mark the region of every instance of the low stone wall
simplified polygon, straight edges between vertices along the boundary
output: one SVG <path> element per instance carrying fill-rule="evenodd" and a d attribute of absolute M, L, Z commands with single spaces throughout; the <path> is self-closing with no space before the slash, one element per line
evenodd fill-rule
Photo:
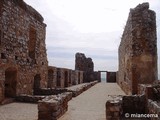
<path fill-rule="evenodd" d="M 122 104 L 123 114 L 121 114 L 125 116 L 126 113 L 133 114 L 137 113 L 142 114 L 144 114 L 146 112 L 146 108 L 147 104 L 146 99 L 144 95 L 136 96 L 138 95 L 135 95 L 131 96 L 123 96 L 122 99 Z"/>
<path fill-rule="evenodd" d="M 46 96 L 35 96 L 23 94 L 21 94 L 21 95 L 16 97 L 16 101 L 21 102 L 34 103 L 36 103 L 40 100 L 44 99 Z"/>
<path fill-rule="evenodd" d="M 67 91 L 69 92 L 65 92 L 57 95 L 48 96 L 43 99 L 42 100 L 38 102 L 38 120 L 56 120 L 64 114 L 68 109 L 68 101 L 72 99 L 72 97 L 76 97 L 77 96 L 94 85 L 99 82 L 95 81 L 94 82 L 81 84 L 82 85 L 78 85 L 71 87 L 67 88 Z"/>
<path fill-rule="evenodd" d="M 146 97 L 146 99 L 154 99 L 153 90 L 153 88 L 151 84 L 139 84 L 138 87 L 138 94 L 141 95 L 145 95 Z"/>
<path fill-rule="evenodd" d="M 68 109 L 68 101 L 72 99 L 72 93 L 68 92 L 66 92 L 58 95 L 48 96 L 44 99 L 42 99 L 42 100 L 38 102 L 38 120 L 56 120 L 65 113 Z"/>
<path fill-rule="evenodd" d="M 145 95 L 147 99 L 151 99 L 157 101 L 159 101 L 160 99 L 160 83 L 157 83 L 153 85 L 151 84 L 139 84 L 138 89 L 138 94 L 141 95 Z"/>
<path fill-rule="evenodd" d="M 149 114 L 153 114 L 153 117 L 151 117 L 151 120 L 160 120 L 160 103 L 159 103 L 155 101 L 153 101 L 149 99 L 148 102 L 148 107 L 147 105 L 148 111 Z"/>
<path fill-rule="evenodd" d="M 108 100 L 106 103 L 106 120 L 119 120 L 121 116 L 122 112 L 121 114 L 122 110 L 122 98 L 118 99 L 120 100 Z"/>
<path fill-rule="evenodd" d="M 67 92 L 67 89 L 63 88 L 54 88 L 56 89 L 50 88 L 41 88 L 37 90 L 35 94 L 38 95 L 57 95 L 62 93 Z"/>
<path fill-rule="evenodd" d="M 78 85 L 71 87 L 67 88 L 67 90 L 68 92 L 72 92 L 72 96 L 75 97 L 79 95 L 91 87 L 98 83 L 98 81 L 93 81 L 95 82 L 86 83 Z"/>
<path fill-rule="evenodd" d="M 77 96 L 91 87 L 95 85 L 99 81 L 95 81 L 93 82 L 80 84 L 75 86 L 69 87 L 66 89 L 55 89 L 45 88 L 37 90 L 37 94 L 39 95 L 31 95 L 21 94 L 21 95 L 16 97 L 16 101 L 21 102 L 34 103 L 38 103 L 38 120 L 56 120 L 65 113 L 68 109 L 68 101 L 72 99 L 72 97 L 76 97 Z"/>
<path fill-rule="evenodd" d="M 77 96 L 88 89 L 93 86 L 97 83 L 99 82 L 97 81 L 92 81 L 94 82 L 80 84 L 78 85 L 73 86 L 66 88 L 58 88 L 52 89 L 54 88 L 50 89 L 52 88 L 42 88 L 38 89 L 35 93 L 35 95 L 56 95 L 66 92 L 72 92 L 73 93 L 73 97 L 76 97 Z"/>
<path fill-rule="evenodd" d="M 77 96 L 91 87 L 97 83 L 99 82 L 95 81 L 90 83 L 85 83 L 78 85 L 76 85 L 71 87 L 65 88 L 67 89 L 61 88 L 52 89 L 48 88 L 44 88 L 37 90 L 36 95 L 32 95 L 22 94 L 16 97 L 16 101 L 21 102 L 33 103 L 37 103 L 38 101 L 43 99 L 48 96 L 53 95 L 57 95 L 62 94 L 66 92 L 71 92 L 73 97 L 76 97 Z"/>
<path fill-rule="evenodd" d="M 135 95 L 133 96 L 126 96 L 120 97 L 117 99 L 112 100 L 108 100 L 106 103 L 106 120 L 122 120 L 120 119 L 124 120 L 131 119 L 131 114 L 145 114 L 146 112 L 146 105 L 147 107 L 146 99 L 144 95 L 140 96 Z M 134 117 L 134 119 L 139 120 L 143 120 L 142 118 L 138 118 Z"/>

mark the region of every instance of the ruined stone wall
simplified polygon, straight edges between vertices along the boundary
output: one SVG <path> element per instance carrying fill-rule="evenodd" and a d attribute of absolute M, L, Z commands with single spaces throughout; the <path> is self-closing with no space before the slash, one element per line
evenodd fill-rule
<path fill-rule="evenodd" d="M 101 77 L 100 73 L 101 75 L 101 73 L 97 71 L 94 71 L 94 80 L 96 80 L 100 82 L 101 80 L 100 76 Z"/>
<path fill-rule="evenodd" d="M 78 81 L 79 77 L 78 79 L 79 75 L 79 71 L 77 70 L 75 70 L 75 73 L 74 82 L 76 86 L 78 83 Z"/>
<path fill-rule="evenodd" d="M 136 116 L 132 117 L 131 114 L 145 114 L 149 113 L 147 111 L 148 107 L 147 109 L 147 101 L 144 95 L 139 96 L 135 95 L 131 95 L 133 96 L 118 96 L 116 97 L 112 100 L 108 100 L 106 103 L 106 120 L 128 120 L 132 119 L 137 120 L 145 120 L 145 118 L 134 115 Z"/>
<path fill-rule="evenodd" d="M 149 10 L 149 5 L 148 3 L 144 3 L 139 5 L 135 8 L 130 10 L 129 16 L 124 30 L 119 48 L 119 64 L 118 79 L 118 83 L 127 94 L 136 94 L 138 90 L 138 84 L 148 84 L 152 83 L 158 79 L 157 74 L 157 47 L 156 26 L 156 19 L 155 12 L 151 10 Z"/>
<path fill-rule="evenodd" d="M 65 68 L 57 68 L 57 78 L 56 82 L 57 80 L 56 87 L 65 88 L 63 87 L 68 87 L 73 85 L 73 79 L 75 79 L 75 72 L 74 74 L 73 70 Z"/>
<path fill-rule="evenodd" d="M 84 72 L 83 71 L 79 71 L 79 84 L 83 83 L 83 74 Z"/>
<path fill-rule="evenodd" d="M 58 120 L 58 118 L 60 118 L 68 109 L 68 103 L 70 99 L 71 101 L 72 97 L 72 93 L 70 92 L 64 92 L 64 93 L 57 95 L 55 95 L 49 96 L 45 98 L 38 102 L 38 120 Z"/>
<path fill-rule="evenodd" d="M 116 72 L 107 72 L 107 81 L 105 82 L 116 82 Z"/>
<path fill-rule="evenodd" d="M 69 77 L 71 77 L 70 73 L 70 69 L 64 68 L 63 67 L 64 75 L 64 87 L 68 87 L 71 86 L 71 78 Z"/>
<path fill-rule="evenodd" d="M 53 66 L 49 66 L 48 69 L 48 81 L 47 86 L 48 88 L 52 88 L 56 87 L 57 83 L 57 68 Z"/>
<path fill-rule="evenodd" d="M 41 15 L 35 10 L 30 6 L 29 6 L 22 0 L 0 0 L 0 100 L 1 102 L 4 98 L 6 93 L 10 91 L 14 91 L 16 92 L 11 95 L 7 97 L 13 97 L 20 94 L 33 94 L 33 88 L 36 87 L 46 87 L 47 83 L 47 68 L 48 64 L 46 52 L 45 40 L 46 24 L 43 23 L 43 19 Z M 12 79 L 12 83 L 9 83 L 9 79 Z M 14 90 L 12 90 L 12 87 L 14 87 Z M 33 80 L 36 79 L 35 81 Z"/>
<path fill-rule="evenodd" d="M 86 58 L 86 56 L 82 53 L 76 53 L 75 58 L 75 70 L 85 71 L 84 72 L 84 82 L 88 82 L 96 80 L 94 78 L 94 64 L 91 58 Z"/>
<path fill-rule="evenodd" d="M 76 70 L 72 70 L 71 73 L 71 81 L 72 85 L 75 85 L 83 83 L 84 77 L 83 79 L 84 75 L 84 72 L 82 71 Z"/>
<path fill-rule="evenodd" d="M 64 72 L 61 68 L 57 68 L 57 87 L 60 88 L 64 88 Z"/>
<path fill-rule="evenodd" d="M 72 85 L 76 85 L 75 78 L 75 70 L 71 70 L 71 81 Z"/>
<path fill-rule="evenodd" d="M 155 116 L 151 117 L 151 120 L 160 120 L 160 103 L 149 99 L 148 99 L 147 103 L 148 101 L 147 105 L 147 109 L 149 114 L 153 114 Z"/>
<path fill-rule="evenodd" d="M 83 71 L 73 70 L 65 68 L 58 68 L 51 66 L 49 66 L 48 71 L 48 84 L 49 86 L 52 82 L 53 83 L 52 88 L 54 87 L 61 88 L 68 87 L 79 84 L 83 83 Z M 49 70 L 55 71 L 51 76 Z M 50 88 L 52 87 L 47 86 Z"/>
<path fill-rule="evenodd" d="M 68 86 L 72 86 L 72 77 L 71 79 L 72 75 L 72 70 L 70 68 L 68 71 L 69 78 L 68 82 Z"/>

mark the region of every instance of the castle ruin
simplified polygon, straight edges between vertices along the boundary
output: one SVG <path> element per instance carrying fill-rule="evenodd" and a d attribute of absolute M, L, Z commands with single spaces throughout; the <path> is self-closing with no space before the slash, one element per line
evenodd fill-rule
<path fill-rule="evenodd" d="M 75 57 L 75 71 L 67 68 L 60 68 L 53 66 L 48 66 L 45 41 L 46 29 L 46 25 L 43 21 L 43 18 L 35 9 L 28 5 L 22 0 L 0 0 L 0 104 L 7 98 L 15 98 L 17 101 L 38 103 L 38 120 L 51 119 L 57 119 L 65 113 L 68 109 L 68 101 L 70 100 L 97 83 L 98 82 L 91 82 L 95 80 L 100 80 L 100 71 L 96 72 L 94 70 L 94 64 L 91 58 L 87 58 L 83 53 L 77 53 Z M 105 71 L 107 76 L 108 82 L 117 82 L 122 89 L 129 95 L 139 94 L 141 96 L 124 96 L 122 100 L 118 101 L 108 101 L 106 105 L 106 118 L 119 118 L 122 112 L 128 112 L 128 108 L 130 113 L 134 112 L 159 113 L 159 106 L 151 100 L 160 100 L 160 95 L 159 97 L 160 89 L 159 85 L 155 86 L 152 84 L 158 81 L 157 72 L 157 46 L 156 23 L 156 17 L 155 12 L 149 9 L 149 3 L 144 3 L 139 5 L 135 8 L 130 10 L 129 16 L 124 30 L 119 48 L 119 68 L 118 73 Z M 81 84 L 81 87 L 74 89 L 70 86 Z M 142 109 L 138 106 L 143 104 Z M 89 82 L 91 83 L 80 84 L 85 82 Z M 135 104 L 129 104 L 133 102 Z"/>
<path fill-rule="evenodd" d="M 76 53 L 75 58 L 75 70 L 85 71 L 84 72 L 84 79 L 85 81 L 83 82 L 87 82 L 94 81 L 95 80 L 94 73 L 94 64 L 91 58 L 86 58 L 85 54 L 81 53 Z"/>
<path fill-rule="evenodd" d="M 33 95 L 39 93 L 39 88 L 63 88 L 78 84 L 83 83 L 83 71 L 77 70 L 73 70 L 66 68 L 59 68 L 52 66 L 48 66 L 48 63 L 46 51 L 45 37 L 46 33 L 46 25 L 43 21 L 43 18 L 35 9 L 28 5 L 22 0 L 0 0 L 0 58 L 0 104 L 6 98 L 14 98 L 22 94 Z"/>
<path fill-rule="evenodd" d="M 24 94 L 33 94 L 35 90 L 41 87 L 46 87 L 47 83 L 47 71 L 48 63 L 47 59 L 46 50 L 45 39 L 46 25 L 43 21 L 43 17 L 34 9 L 21 0 L 0 0 L 0 102 L 6 97 L 14 97 L 23 93 Z"/>
<path fill-rule="evenodd" d="M 135 8 L 130 10 L 129 16 L 124 30 L 119 48 L 119 65 L 118 78 L 117 82 L 127 94 L 137 94 L 138 88 L 138 84 L 151 84 L 158 80 L 157 71 L 157 44 L 156 23 L 156 17 L 155 12 L 149 9 L 149 3 L 144 3 L 139 5 Z"/>

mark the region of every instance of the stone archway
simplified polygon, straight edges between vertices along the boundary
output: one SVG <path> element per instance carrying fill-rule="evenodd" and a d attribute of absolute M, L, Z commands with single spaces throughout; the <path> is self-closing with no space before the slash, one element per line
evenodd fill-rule
<path fill-rule="evenodd" d="M 16 97 L 16 93 L 17 81 L 17 70 L 16 69 L 11 67 L 11 68 L 6 69 L 5 74 L 5 97 Z"/>
<path fill-rule="evenodd" d="M 37 94 L 40 88 L 40 83 L 41 79 L 40 74 L 36 74 L 34 77 L 34 82 L 33 86 L 34 94 Z"/>

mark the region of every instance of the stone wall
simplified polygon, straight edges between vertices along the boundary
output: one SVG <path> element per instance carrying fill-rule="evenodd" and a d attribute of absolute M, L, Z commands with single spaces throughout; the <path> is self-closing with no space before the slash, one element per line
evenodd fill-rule
<path fill-rule="evenodd" d="M 47 87 L 50 88 L 55 88 L 57 84 L 57 68 L 53 66 L 49 66 L 48 69 L 48 80 Z"/>
<path fill-rule="evenodd" d="M 31 95 L 22 94 L 18 96 L 16 96 L 16 102 L 20 102 L 31 103 L 38 103 L 38 101 L 43 99 L 47 96 L 43 96 L 41 95 L 39 96 L 35 95 L 37 96 L 33 95 L 35 96 Z"/>
<path fill-rule="evenodd" d="M 106 114 L 106 120 L 122 120 L 120 119 L 122 116 L 122 100 L 120 99 L 116 100 L 108 100 L 106 103 L 106 112 L 105 110 Z"/>
<path fill-rule="evenodd" d="M 72 85 L 77 85 L 83 83 L 83 79 L 84 73 L 83 71 L 76 70 L 72 70 L 71 73 L 71 79 Z"/>
<path fill-rule="evenodd" d="M 157 45 L 156 24 L 156 19 L 155 12 L 151 10 L 149 10 L 149 3 L 144 3 L 139 5 L 135 8 L 130 10 L 129 16 L 124 30 L 119 48 L 119 64 L 118 79 L 118 83 L 127 94 L 137 94 L 138 90 L 138 84 L 150 84 L 157 80 L 158 79 L 157 74 Z"/>
<path fill-rule="evenodd" d="M 43 23 L 43 19 L 41 15 L 34 9 L 30 6 L 29 6 L 22 0 L 1 0 L 0 3 L 0 59 L 0 102 L 6 97 L 15 97 L 16 95 L 23 94 L 33 94 L 34 90 L 41 87 L 46 87 L 47 85 L 47 69 L 48 64 L 46 51 L 45 38 L 46 28 L 46 24 Z"/>
<path fill-rule="evenodd" d="M 85 83 L 78 85 L 72 86 L 67 88 L 68 92 L 72 92 L 72 96 L 75 97 L 79 95 L 90 88 L 91 87 L 98 83 L 98 81 L 94 81 L 89 83 Z"/>
<path fill-rule="evenodd" d="M 116 72 L 108 72 L 107 70 L 107 81 L 105 82 L 111 82 L 112 83 L 116 82 Z"/>
<path fill-rule="evenodd" d="M 96 80 L 94 78 L 94 64 L 91 58 L 86 58 L 85 54 L 81 53 L 76 53 L 75 58 L 75 70 L 85 71 L 84 72 L 84 82 L 88 82 Z"/>
<path fill-rule="evenodd" d="M 125 113 L 134 114 L 139 113 L 137 114 L 142 114 L 146 113 L 146 106 L 147 108 L 146 97 L 144 95 L 140 95 L 140 96 L 135 95 L 133 96 L 123 96 L 122 99 L 122 104 L 123 114 L 122 114 L 125 118 Z"/>
<path fill-rule="evenodd" d="M 154 93 L 153 88 L 151 84 L 139 84 L 138 87 L 138 95 L 145 95 L 147 99 L 154 99 Z"/>
<path fill-rule="evenodd" d="M 100 73 L 101 72 L 95 71 L 94 70 L 93 77 L 94 75 L 94 80 L 101 82 L 99 81 L 101 81 L 100 76 L 101 78 Z"/>
<path fill-rule="evenodd" d="M 145 95 L 133 95 L 131 96 L 123 96 L 119 97 L 119 96 L 116 97 L 112 100 L 108 100 L 106 103 L 106 120 L 140 120 L 160 120 L 160 105 L 159 101 L 155 101 L 148 99 L 147 100 Z"/>
<path fill-rule="evenodd" d="M 49 66 L 48 69 L 48 88 L 61 88 L 70 87 L 70 86 L 79 84 L 83 83 L 83 75 L 84 77 L 83 73 L 85 72 L 77 70 L 73 70 L 66 68 L 58 68 L 53 66 Z"/>
<path fill-rule="evenodd" d="M 38 120 L 56 120 L 64 114 L 68 109 L 68 101 L 72 99 L 72 93 L 68 92 L 64 93 L 54 96 L 56 95 L 52 96 L 48 96 L 40 101 L 39 100 L 38 107 Z"/>
<path fill-rule="evenodd" d="M 63 71 L 64 75 L 64 87 L 69 87 L 71 84 L 71 76 L 70 72 L 71 70 L 70 69 L 62 68 L 61 67 L 61 71 Z"/>
<path fill-rule="evenodd" d="M 68 87 L 72 85 L 71 73 L 71 69 L 63 68 L 58 68 L 59 75 L 57 76 L 59 77 L 57 80 L 58 83 L 58 80 L 60 81 L 60 86 L 61 88 Z M 59 87 L 58 84 L 57 85 L 57 87 Z"/>
<path fill-rule="evenodd" d="M 160 83 L 156 83 L 154 84 L 140 84 L 138 87 L 138 94 L 141 95 L 145 95 L 147 99 L 151 99 L 155 101 L 160 101 Z"/>
<path fill-rule="evenodd" d="M 149 99 L 148 102 L 147 106 L 148 110 L 147 108 L 149 114 L 153 114 L 153 117 L 150 118 L 150 120 L 160 120 L 160 103 Z"/>
<path fill-rule="evenodd" d="M 73 86 L 68 88 L 67 89 L 67 90 L 68 92 L 65 91 L 66 90 L 65 88 L 63 92 L 62 90 L 61 92 L 63 93 L 56 95 L 46 96 L 45 98 L 38 102 L 38 120 L 56 120 L 64 114 L 68 109 L 68 101 L 72 99 L 72 97 L 76 97 L 77 96 L 88 89 L 93 86 L 98 82 L 96 81 L 89 83 L 84 83 L 80 85 Z M 31 97 L 34 101 L 37 98 Z"/>
<path fill-rule="evenodd" d="M 144 95 L 139 95 L 141 96 L 133 95 L 135 96 L 131 95 L 133 96 L 117 96 L 117 99 L 116 97 L 112 100 L 108 100 L 106 103 L 106 120 L 131 120 L 129 119 L 140 120 L 146 120 L 145 118 L 137 116 L 139 115 L 137 114 L 145 114 L 149 113 L 147 111 L 147 101 Z M 132 118 L 131 115 L 131 114 L 135 114 L 136 115 Z"/>
<path fill-rule="evenodd" d="M 77 75 L 75 71 L 76 70 L 71 70 L 71 81 L 72 85 L 76 85 L 77 83 L 76 75 Z"/>
<path fill-rule="evenodd" d="M 78 84 L 84 83 L 83 82 L 84 72 L 83 71 L 79 71 L 79 74 L 78 79 L 79 77 Z"/>

